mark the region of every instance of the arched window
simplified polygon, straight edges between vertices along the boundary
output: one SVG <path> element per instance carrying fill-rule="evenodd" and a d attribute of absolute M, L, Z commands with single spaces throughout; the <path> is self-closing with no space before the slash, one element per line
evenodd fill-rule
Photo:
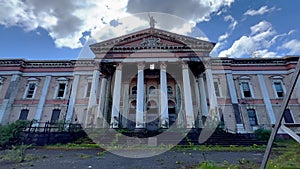
<path fill-rule="evenodd" d="M 157 103 L 153 100 L 151 100 L 147 102 L 147 107 L 150 108 L 156 108 L 157 107 Z"/>
<path fill-rule="evenodd" d="M 132 95 L 136 95 L 137 93 L 137 86 L 133 86 L 135 87 L 132 87 L 131 92 Z"/>
<path fill-rule="evenodd" d="M 168 100 L 168 107 L 170 108 L 174 108 L 175 107 L 175 103 L 171 100 Z"/>
<path fill-rule="evenodd" d="M 131 101 L 131 108 L 136 108 L 136 100 L 132 100 L 134 101 Z"/>
<path fill-rule="evenodd" d="M 148 94 L 153 95 L 157 94 L 156 93 L 156 88 L 154 86 L 150 86 L 149 89 Z"/>
<path fill-rule="evenodd" d="M 173 95 L 174 91 L 173 93 L 173 89 L 170 85 L 169 87 L 168 85 L 167 90 L 168 95 Z"/>

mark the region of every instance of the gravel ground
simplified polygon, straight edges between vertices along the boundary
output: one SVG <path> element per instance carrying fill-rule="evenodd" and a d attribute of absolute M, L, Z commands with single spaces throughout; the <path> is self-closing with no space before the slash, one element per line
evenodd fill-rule
<path fill-rule="evenodd" d="M 162 154 L 146 158 L 126 158 L 107 152 L 103 154 L 99 155 L 100 149 L 80 150 L 55 150 L 35 149 L 27 150 L 27 154 L 31 154 L 38 159 L 22 163 L 14 163 L 0 160 L 0 168 L 3 169 L 155 169 L 166 169 L 179 168 L 198 164 L 206 160 L 213 161 L 219 163 L 223 163 L 225 160 L 233 164 L 237 164 L 240 159 L 244 158 L 255 163 L 260 163 L 264 153 L 256 152 L 206 152 L 204 153 L 200 151 L 168 151 Z M 123 153 L 133 154 L 142 152 L 135 150 L 119 150 Z"/>

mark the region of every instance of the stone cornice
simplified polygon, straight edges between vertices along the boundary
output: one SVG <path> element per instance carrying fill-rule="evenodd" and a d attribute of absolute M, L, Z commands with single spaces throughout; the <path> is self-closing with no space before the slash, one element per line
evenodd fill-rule
<path fill-rule="evenodd" d="M 299 57 L 297 56 L 293 56 L 295 57 L 274 58 L 211 58 L 211 61 L 213 65 L 221 65 L 226 66 L 224 65 L 230 66 L 234 66 L 232 65 L 239 66 L 248 66 L 246 65 L 253 66 L 253 65 L 260 66 L 268 65 L 277 66 L 291 64 L 296 64 Z"/>
<path fill-rule="evenodd" d="M 3 59 L 1 60 L 0 61 L 0 67 L 11 67 L 34 68 L 68 68 L 81 67 L 79 66 L 85 67 L 89 67 L 94 65 L 96 59 L 78 60 L 36 60 L 30 61 L 22 59 Z M 205 62 L 211 62 L 212 65 L 235 66 L 285 66 L 291 64 L 296 64 L 298 59 L 300 58 L 299 56 L 287 56 L 289 57 L 277 58 L 206 58 L 209 59 Z"/>

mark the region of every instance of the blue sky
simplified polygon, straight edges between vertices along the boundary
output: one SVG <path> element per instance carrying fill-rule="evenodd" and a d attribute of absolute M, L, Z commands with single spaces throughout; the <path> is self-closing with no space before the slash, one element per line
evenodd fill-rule
<path fill-rule="evenodd" d="M 288 55 L 300 55 L 300 32 L 299 11 L 300 1 L 296 0 L 272 0 L 268 1 L 258 0 L 165 0 L 96 0 L 92 1 L 70 0 L 54 0 L 50 1 L 32 0 L 28 1 L 20 0 L 7 0 L 5 1 L 0 1 L 0 32 L 1 42 L 0 58 L 23 58 L 33 60 L 56 59 L 77 59 L 87 39 L 91 37 L 99 41 L 122 35 L 134 31 L 149 27 L 147 17 L 142 17 L 135 13 L 148 12 L 157 12 L 171 14 L 162 19 L 161 15 L 154 15 L 158 22 L 156 26 L 159 28 L 169 30 L 177 33 L 194 36 L 217 43 L 215 49 L 210 55 L 214 57 L 233 57 L 237 58 L 248 57 L 261 57 L 265 58 L 274 57 L 282 57 Z M 174 21 L 174 24 L 168 17 L 174 17 L 176 16 L 183 19 L 182 25 Z M 206 36 L 199 36 L 192 33 L 196 29 L 202 31 Z"/>

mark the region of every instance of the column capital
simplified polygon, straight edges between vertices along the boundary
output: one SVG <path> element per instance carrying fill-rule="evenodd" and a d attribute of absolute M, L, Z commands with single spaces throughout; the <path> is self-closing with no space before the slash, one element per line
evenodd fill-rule
<path fill-rule="evenodd" d="M 202 61 L 205 67 L 205 69 L 211 69 L 211 62 L 210 58 L 204 58 Z"/>
<path fill-rule="evenodd" d="M 100 62 L 99 61 L 95 61 L 93 62 L 94 70 L 100 70 Z"/>
<path fill-rule="evenodd" d="M 146 67 L 145 66 L 144 62 L 140 62 L 137 64 L 138 70 L 142 70 Z"/>
<path fill-rule="evenodd" d="M 182 64 L 182 68 L 184 69 L 188 69 L 188 64 L 184 62 L 180 63 Z"/>
<path fill-rule="evenodd" d="M 160 62 L 160 69 L 166 69 L 167 65 L 166 62 Z"/>
<path fill-rule="evenodd" d="M 116 66 L 116 70 L 122 70 L 123 64 L 122 63 L 118 63 Z"/>

